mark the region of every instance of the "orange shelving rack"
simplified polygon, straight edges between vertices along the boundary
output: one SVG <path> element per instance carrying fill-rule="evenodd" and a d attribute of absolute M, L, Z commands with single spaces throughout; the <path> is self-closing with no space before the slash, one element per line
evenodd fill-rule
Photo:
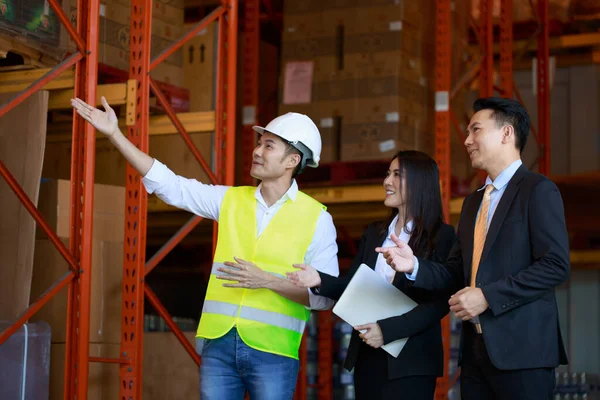
<path fill-rule="evenodd" d="M 193 217 L 148 262 L 145 257 L 146 239 L 147 196 L 139 175 L 131 166 L 127 166 L 123 280 L 122 326 L 120 355 L 117 359 L 89 357 L 89 327 L 90 307 L 94 173 L 96 136 L 93 127 L 74 115 L 72 134 L 71 188 L 71 231 L 69 248 L 63 245 L 1 160 L 0 173 L 17 196 L 69 264 L 69 271 L 28 308 L 9 328 L 0 334 L 0 346 L 58 292 L 68 286 L 68 308 L 65 371 L 65 398 L 83 400 L 87 399 L 89 362 L 120 363 L 120 399 L 134 400 L 142 397 L 142 367 L 144 320 L 144 296 L 152 304 L 198 365 L 200 359 L 157 297 L 145 283 L 145 277 L 200 221 L 200 217 Z M 142 151 L 147 152 L 149 139 L 149 99 L 151 90 L 198 161 L 206 171 L 212 183 L 232 185 L 234 180 L 234 161 L 236 118 L 238 7 L 238 0 L 223 0 L 221 5 L 155 59 L 150 59 L 152 10 L 152 0 L 131 0 L 129 81 L 127 85 L 128 137 Z M 216 168 L 213 172 L 193 144 L 181 121 L 156 82 L 149 75 L 150 71 L 181 47 L 189 39 L 217 19 L 219 24 L 217 88 L 215 118 Z M 77 50 L 71 55 L 5 104 L 0 107 L 0 117 L 64 72 L 75 66 L 74 95 L 91 104 L 97 104 L 96 97 L 98 77 L 98 49 L 100 6 L 99 0 L 79 1 L 77 12 L 77 28 L 73 26 L 57 0 L 49 0 L 49 4 L 75 43 Z"/>

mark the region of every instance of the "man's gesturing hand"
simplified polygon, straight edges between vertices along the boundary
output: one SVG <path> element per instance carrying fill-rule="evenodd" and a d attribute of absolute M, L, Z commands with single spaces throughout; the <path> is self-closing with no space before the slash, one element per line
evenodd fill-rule
<path fill-rule="evenodd" d="M 119 129 L 118 124 L 118 120 L 114 111 L 107 102 L 104 96 L 101 97 L 101 102 L 105 111 L 103 111 L 88 104 L 78 98 L 71 99 L 71 104 L 78 114 L 92 125 L 97 130 L 108 137 L 112 137 Z"/>
<path fill-rule="evenodd" d="M 412 249 L 406 243 L 402 241 L 394 234 L 391 234 L 391 240 L 397 245 L 394 247 L 377 247 L 375 251 L 382 254 L 388 264 L 397 271 L 410 274 L 413 272 L 414 266 L 414 257 Z"/>

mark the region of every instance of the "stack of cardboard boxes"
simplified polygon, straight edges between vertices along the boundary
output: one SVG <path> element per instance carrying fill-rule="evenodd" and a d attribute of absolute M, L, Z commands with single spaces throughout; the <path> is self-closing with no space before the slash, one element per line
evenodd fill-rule
<path fill-rule="evenodd" d="M 121 339 L 121 306 L 122 292 L 125 192 L 124 188 L 97 184 L 94 189 L 94 212 L 93 217 L 90 324 L 90 356 L 118 358 Z M 51 326 L 50 399 L 63 399 L 63 388 L 67 310 L 67 289 L 59 293 L 51 300 L 33 317 L 32 321 L 45 321 Z M 70 182 L 65 180 L 44 181 L 40 186 L 39 209 L 49 224 L 68 249 L 70 232 Z M 31 301 L 35 301 L 38 297 L 69 270 L 68 264 L 42 231 L 38 230 L 35 246 Z M 89 399 L 99 399 L 117 398 L 119 393 L 119 373 L 117 364 L 90 363 Z"/>
<path fill-rule="evenodd" d="M 537 2 L 532 2 L 528 0 L 513 0 L 513 23 L 526 22 L 535 22 L 537 17 Z M 582 2 L 579 0 L 548 0 L 548 11 L 550 20 L 560 20 L 566 22 L 568 22 L 570 16 L 569 11 L 570 6 L 574 3 Z M 501 15 L 501 0 L 494 0 L 493 3 L 492 14 L 495 21 L 494 22 L 498 23 Z M 477 21 L 480 16 L 480 7 L 478 2 L 471 2 L 471 11 L 473 18 Z"/>
<path fill-rule="evenodd" d="M 434 14 L 433 3 L 407 0 L 337 0 L 319 1 L 314 0 L 303 2 L 285 2 L 281 78 L 280 113 L 295 111 L 309 115 L 319 127 L 323 137 L 322 162 L 379 159 L 388 158 L 400 149 L 420 149 L 431 153 L 433 149 L 432 131 L 433 73 L 435 49 L 433 39 Z"/>
<path fill-rule="evenodd" d="M 149 154 L 164 163 L 176 173 L 189 178 L 193 178 L 205 183 L 209 182 L 207 175 L 178 133 L 163 135 L 150 135 Z M 108 139 L 103 138 L 96 141 L 95 166 L 95 182 L 100 184 L 124 186 L 126 182 L 126 160 Z M 65 140 L 48 141 L 45 152 L 42 176 L 46 178 L 61 179 L 69 179 L 72 147 L 71 140 Z M 213 140 L 214 136 L 212 132 L 189 132 L 193 142 L 208 164 L 212 164 L 214 147 Z"/>
<path fill-rule="evenodd" d="M 186 55 L 180 71 L 175 75 L 170 72 L 168 76 L 178 76 L 176 84 L 189 89 L 190 93 L 190 112 L 210 111 L 214 109 L 216 45 L 216 22 L 187 42 L 179 52 Z M 207 183 L 209 182 L 207 175 L 178 133 L 158 135 L 150 135 L 149 154 L 163 162 L 178 174 Z M 126 160 L 108 140 L 102 139 L 96 141 L 96 152 L 95 183 L 124 186 L 126 181 Z M 49 133 L 49 137 L 44 160 L 42 177 L 69 180 L 72 145 L 70 138 L 63 135 L 60 139 L 53 139 L 53 133 Z M 188 132 L 193 142 L 208 164 L 212 166 L 214 149 L 214 132 Z M 123 64 L 115 64 L 125 62 L 122 56 L 128 59 L 130 53 L 124 48 L 119 50 L 105 43 L 99 47 L 102 54 L 115 53 L 114 59 L 106 59 L 107 63 L 113 62 L 114 66 L 126 68 Z M 155 2 L 154 14 L 162 13 L 162 7 L 167 9 L 172 3 Z M 106 19 L 118 8 L 110 9 L 107 4 L 106 13 L 107 17 L 103 19 L 104 24 L 117 24 Z M 164 67 L 171 71 L 172 65 L 168 63 L 170 58 L 157 67 L 158 72 Z M 179 29 L 186 32 L 194 26 L 180 24 Z M 160 26 L 153 20 L 153 30 Z M 129 19 L 129 14 L 120 14 L 121 17 Z M 116 4 L 126 12 L 130 12 L 122 5 Z M 110 0 L 114 2 L 127 0 Z M 171 12 L 177 8 L 171 7 Z M 70 125 L 64 128 L 70 130 Z M 121 128 L 125 133 L 125 127 Z M 153 37 L 153 42 L 157 39 Z"/>
<path fill-rule="evenodd" d="M 129 51 L 130 37 L 131 2 L 127 0 L 101 0 L 100 12 L 99 62 L 123 70 L 128 70 L 130 53 Z M 171 45 L 174 41 L 180 38 L 184 32 L 184 0 L 158 0 L 153 2 L 152 21 L 151 56 L 155 58 Z M 155 68 L 151 73 L 151 78 L 177 86 L 183 86 L 183 53 L 180 49 Z M 68 5 L 68 9 L 71 20 L 75 26 L 77 17 L 77 0 L 64 0 Z M 63 28 L 63 44 L 68 43 L 67 47 L 73 48 L 74 43 Z"/>
<path fill-rule="evenodd" d="M 14 321 L 28 308 L 29 302 L 33 263 L 33 250 L 35 245 L 36 223 L 5 180 L 0 177 L 0 321 Z M 28 98 L 0 119 L 0 159 L 34 205 L 37 206 L 47 123 L 48 91 L 39 91 Z M 2 93 L 0 97 L 0 103 L 5 104 L 15 93 Z"/>
<path fill-rule="evenodd" d="M 192 38 L 183 45 L 183 67 L 184 87 L 190 91 L 189 95 L 190 100 L 189 109 L 191 112 L 215 110 L 216 90 L 217 51 L 218 45 L 217 41 L 218 29 L 218 23 L 214 22 L 205 29 L 199 32 Z M 196 24 L 185 24 L 185 32 L 190 31 Z"/>
<path fill-rule="evenodd" d="M 93 218 L 90 323 L 89 354 L 92 357 L 120 358 L 122 296 L 125 189 L 120 187 L 96 184 L 94 190 L 94 209 Z M 147 332 L 144 336 L 143 392 L 146 399 L 183 398 L 197 391 L 199 369 L 171 332 Z M 64 366 L 66 346 L 67 290 L 63 289 L 32 318 L 32 322 L 45 320 L 51 328 L 50 381 L 50 400 L 58 400 L 64 398 Z M 70 232 L 70 182 L 65 180 L 43 181 L 40 187 L 39 210 L 68 249 Z M 32 302 L 68 271 L 68 265 L 44 233 L 38 230 L 35 248 L 31 298 Z M 120 382 L 118 364 L 89 363 L 88 396 L 90 400 L 118 399 Z M 186 338 L 194 345 L 194 332 L 185 332 Z"/>
<path fill-rule="evenodd" d="M 0 28 L 3 34 L 8 34 L 19 35 L 30 40 L 29 42 L 47 50 L 54 50 L 51 52 L 56 54 L 60 51 L 61 37 L 61 25 L 59 20 L 47 1 L 43 0 L 0 0 Z"/>
<path fill-rule="evenodd" d="M 75 49 L 75 44 L 46 0 L 0 0 L 0 29 L 5 33 L 17 34 L 28 39 L 32 46 L 38 47 L 60 57 Z M 129 65 L 129 56 L 131 0 L 101 0 L 100 13 L 99 62 L 126 71 Z M 152 57 L 158 56 L 175 40 L 182 36 L 184 27 L 184 0 L 157 0 L 153 2 L 151 51 Z M 183 54 L 181 50 L 172 55 L 150 73 L 154 79 L 177 86 L 183 86 Z M 63 0 L 59 2 L 75 26 L 77 21 L 77 0 Z"/>
<path fill-rule="evenodd" d="M 187 42 L 181 50 L 186 54 L 181 72 L 178 76 L 183 86 L 190 89 L 190 111 L 194 112 L 214 110 L 216 43 L 216 22 Z M 209 182 L 207 175 L 178 133 L 163 135 L 150 135 L 149 154 L 167 165 L 178 174 L 207 183 Z M 124 186 L 126 181 L 126 160 L 107 139 L 101 139 L 96 142 L 95 183 Z M 49 132 L 49 140 L 46 147 L 42 176 L 46 178 L 69 179 L 72 144 L 69 137 L 63 137 L 59 140 L 52 138 L 53 134 Z M 214 132 L 188 132 L 193 142 L 208 164 L 212 165 L 214 149 Z M 192 28 L 192 24 L 179 28 L 186 31 Z M 156 6 L 169 6 L 157 1 Z M 120 50 L 128 57 L 128 50 Z M 108 44 L 100 47 L 108 50 Z M 161 64 L 170 68 L 169 64 Z M 118 58 L 114 62 L 120 62 Z M 126 127 L 122 127 L 124 133 Z"/>

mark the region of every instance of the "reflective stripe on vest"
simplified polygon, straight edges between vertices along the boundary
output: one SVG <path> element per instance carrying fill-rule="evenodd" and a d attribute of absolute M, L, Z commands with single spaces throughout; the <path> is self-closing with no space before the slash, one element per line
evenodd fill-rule
<path fill-rule="evenodd" d="M 218 314 L 230 317 L 236 317 L 239 310 L 239 318 L 259 322 L 286 329 L 302 334 L 305 328 L 305 321 L 297 319 L 287 315 L 245 306 L 240 307 L 234 304 L 216 301 L 210 301 L 208 300 L 204 302 L 202 313 L 207 313 Z"/>

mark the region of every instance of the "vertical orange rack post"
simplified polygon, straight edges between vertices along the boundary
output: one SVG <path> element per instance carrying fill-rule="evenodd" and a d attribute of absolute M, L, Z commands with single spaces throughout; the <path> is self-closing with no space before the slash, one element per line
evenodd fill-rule
<path fill-rule="evenodd" d="M 435 71 L 435 156 L 438 164 L 440 176 L 444 217 L 445 221 L 449 221 L 450 215 L 449 211 L 451 190 L 450 138 L 451 132 L 450 118 L 451 88 L 451 64 L 452 46 L 451 23 L 452 18 L 451 9 L 451 0 L 436 0 L 436 37 L 435 48 L 436 54 Z M 446 399 L 450 388 L 447 367 L 449 363 L 450 339 L 450 320 L 447 316 L 442 322 L 442 329 L 444 352 L 445 371 L 444 376 L 437 381 L 436 392 L 436 399 Z"/>
<path fill-rule="evenodd" d="M 331 310 L 318 312 L 318 366 L 319 364 L 317 383 L 317 396 L 318 400 L 333 400 L 333 373 L 332 369 L 333 347 L 334 314 Z"/>
<path fill-rule="evenodd" d="M 79 260 L 80 266 L 79 278 L 69 283 L 67 307 L 67 326 L 64 394 L 67 399 L 87 399 L 89 356 L 89 331 L 91 288 L 93 199 L 95 155 L 95 129 L 80 118 L 74 116 L 72 144 L 71 184 L 70 249 L 75 258 Z M 75 90 L 74 94 L 90 104 L 96 104 L 97 68 L 98 58 L 99 0 L 86 2 L 80 0 L 78 6 L 77 30 L 79 35 L 85 38 L 87 45 L 86 60 L 75 65 Z M 61 18 L 61 22 L 69 29 L 70 22 Z M 61 7 L 57 1 L 53 8 L 57 12 Z"/>
<path fill-rule="evenodd" d="M 134 81 L 137 90 L 133 99 L 135 108 L 134 124 L 128 127 L 129 139 L 144 152 L 148 152 L 149 94 L 154 94 L 193 155 L 204 169 L 213 184 L 234 185 L 234 166 L 236 115 L 237 41 L 238 29 L 237 12 L 238 0 L 226 0 L 182 37 L 150 62 L 152 7 L 152 0 L 133 0 L 131 15 L 130 80 Z M 120 367 L 120 398 L 133 400 L 142 398 L 142 373 L 144 302 L 145 296 L 196 363 L 200 365 L 200 358 L 171 317 L 156 295 L 145 282 L 145 278 L 164 258 L 202 219 L 197 216 L 192 217 L 147 263 L 145 257 L 147 197 L 139 175 L 128 164 L 127 169 L 126 198 L 125 244 L 122 311 L 123 315 L 121 353 L 126 360 Z M 149 75 L 154 68 L 184 45 L 190 39 L 217 19 L 219 23 L 219 38 L 215 123 L 216 169 L 214 173 L 193 143 L 182 123 L 158 85 Z"/>

